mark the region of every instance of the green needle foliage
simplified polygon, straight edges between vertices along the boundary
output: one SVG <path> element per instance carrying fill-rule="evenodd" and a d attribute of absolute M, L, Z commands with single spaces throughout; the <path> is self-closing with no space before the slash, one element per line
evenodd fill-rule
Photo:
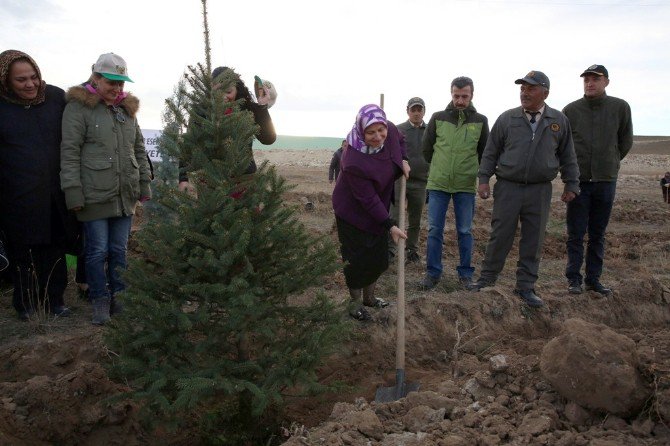
<path fill-rule="evenodd" d="M 237 79 L 230 69 L 216 80 L 222 88 L 212 89 L 211 70 L 198 64 L 185 75 L 187 84 L 167 103 L 172 122 L 167 123 L 161 146 L 170 156 L 184 160 L 197 196 L 163 185 L 155 211 L 136 236 L 142 255 L 130 259 L 126 279 L 128 288 L 122 297 L 126 311 L 113 319 L 105 338 L 109 349 L 117 354 L 111 366 L 111 375 L 128 383 L 134 396 L 142 400 L 145 412 L 160 422 L 199 418 L 207 421 L 208 437 L 217 432 L 218 444 L 241 444 L 263 434 L 262 423 L 281 406 L 285 392 L 314 392 L 324 389 L 314 372 L 342 341 L 348 323 L 342 316 L 346 313 L 317 289 L 338 267 L 336 250 L 329 238 L 312 236 L 297 219 L 296 211 L 281 200 L 290 186 L 265 162 L 254 175 L 243 175 L 250 161 L 246 148 L 257 129 L 251 113 L 240 109 L 240 103 L 224 103 L 222 92 Z"/>

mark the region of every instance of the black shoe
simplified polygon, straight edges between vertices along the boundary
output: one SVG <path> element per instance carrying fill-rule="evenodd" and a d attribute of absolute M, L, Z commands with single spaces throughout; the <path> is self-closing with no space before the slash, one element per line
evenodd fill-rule
<path fill-rule="evenodd" d="M 494 285 L 494 282 L 486 279 L 481 278 L 476 281 L 477 282 L 472 282 L 467 286 L 467 290 L 472 291 L 479 291 L 483 288 L 490 287 Z"/>
<path fill-rule="evenodd" d="M 424 278 L 419 284 L 418 286 L 419 290 L 423 291 L 427 291 L 432 289 L 439 283 L 440 279 L 438 278 L 433 277 L 428 274 L 426 274 Z"/>
<path fill-rule="evenodd" d="M 371 321 L 372 317 L 368 311 L 362 306 L 350 312 L 350 316 L 355 319 L 361 321 Z"/>
<path fill-rule="evenodd" d="M 571 294 L 582 294 L 583 291 L 581 281 L 577 280 L 570 280 L 568 288 L 568 292 Z"/>
<path fill-rule="evenodd" d="M 531 307 L 540 307 L 544 306 L 544 302 L 536 295 L 533 289 L 520 290 L 515 288 L 514 293 L 521 297 L 524 303 Z"/>
<path fill-rule="evenodd" d="M 414 250 L 408 250 L 406 254 L 406 258 L 405 263 L 419 263 L 420 261 L 420 257 L 418 253 Z"/>
<path fill-rule="evenodd" d="M 72 312 L 68 307 L 64 306 L 58 306 L 51 309 L 50 312 L 53 316 L 63 317 L 67 317 L 71 315 Z"/>
<path fill-rule="evenodd" d="M 593 291 L 600 294 L 604 296 L 608 296 L 612 294 L 612 290 L 611 289 L 604 286 L 598 281 L 591 283 L 586 283 L 585 287 L 586 291 Z"/>
<path fill-rule="evenodd" d="M 464 289 L 469 290 L 472 285 L 472 278 L 470 277 L 459 276 L 459 282 Z"/>

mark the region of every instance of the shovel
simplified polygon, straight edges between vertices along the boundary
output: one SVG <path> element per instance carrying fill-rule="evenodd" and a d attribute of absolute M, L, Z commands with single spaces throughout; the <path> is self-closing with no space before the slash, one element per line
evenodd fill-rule
<path fill-rule="evenodd" d="M 405 372 L 404 368 L 405 360 L 405 256 L 405 239 L 400 238 L 397 248 L 397 257 L 398 261 L 397 274 L 397 318 L 396 325 L 397 329 L 396 338 L 396 385 L 392 387 L 378 387 L 376 394 L 375 401 L 382 403 L 394 401 L 404 397 L 411 391 L 416 391 L 420 388 L 420 383 L 415 383 L 405 382 Z M 400 184 L 399 223 L 400 228 L 405 228 L 405 209 L 406 179 L 402 175 Z"/>

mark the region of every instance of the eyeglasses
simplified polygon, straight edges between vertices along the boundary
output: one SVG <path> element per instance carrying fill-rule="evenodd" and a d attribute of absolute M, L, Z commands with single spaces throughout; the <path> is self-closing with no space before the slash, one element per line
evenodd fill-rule
<path fill-rule="evenodd" d="M 110 108 L 113 112 L 115 115 L 116 120 L 121 123 L 125 123 L 126 121 L 126 117 L 124 113 L 123 112 L 123 108 L 119 107 L 120 106 L 111 105 Z"/>

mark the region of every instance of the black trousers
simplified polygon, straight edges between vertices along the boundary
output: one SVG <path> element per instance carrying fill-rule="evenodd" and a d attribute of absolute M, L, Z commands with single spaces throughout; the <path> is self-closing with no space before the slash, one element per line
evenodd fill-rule
<path fill-rule="evenodd" d="M 567 230 L 567 240 L 566 245 L 568 257 L 565 274 L 568 281 L 582 281 L 581 266 L 585 265 L 584 283 L 591 284 L 599 281 L 603 268 L 605 248 L 605 236 L 614 202 L 616 190 L 616 181 L 611 182 L 580 182 L 581 193 L 572 201 L 567 204 L 566 220 Z M 586 257 L 584 253 L 584 238 L 588 233 L 588 239 L 586 246 Z"/>

